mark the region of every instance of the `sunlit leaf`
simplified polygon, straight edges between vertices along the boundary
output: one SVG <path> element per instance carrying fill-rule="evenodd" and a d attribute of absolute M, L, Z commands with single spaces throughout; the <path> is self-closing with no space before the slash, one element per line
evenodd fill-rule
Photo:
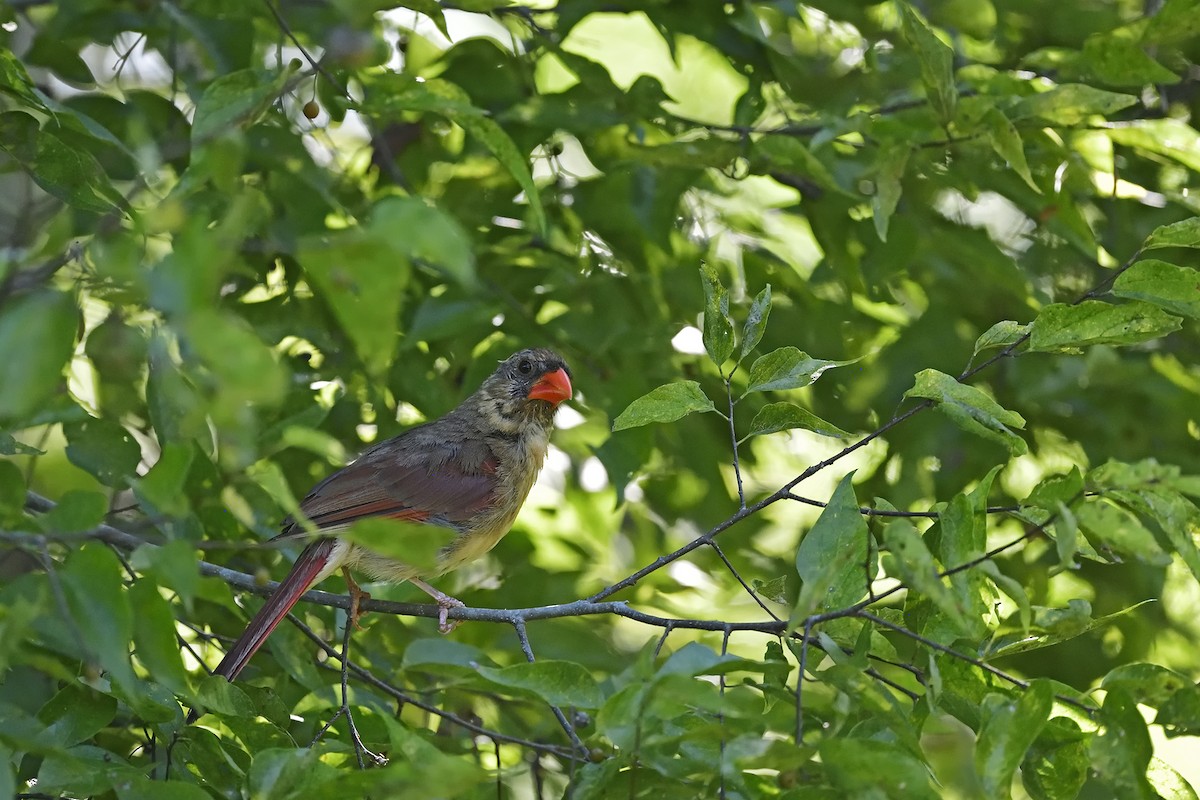
<path fill-rule="evenodd" d="M 223 75 L 214 80 L 206 87 L 197 104 L 191 131 L 192 144 L 196 147 L 235 128 L 246 128 L 258 119 L 278 97 L 288 77 L 287 72 L 258 69 L 245 69 Z"/>
<path fill-rule="evenodd" d="M 757 413 L 752 422 L 747 437 L 767 434 L 790 429 L 803 429 L 812 431 L 821 435 L 839 438 L 847 438 L 850 434 L 801 407 L 791 403 L 781 402 L 766 405 Z"/>
<path fill-rule="evenodd" d="M 1106 695 L 1097 719 L 1102 728 L 1091 744 L 1091 754 L 1093 766 L 1115 795 L 1132 800 L 1157 800 L 1158 796 L 1150 786 L 1146 774 L 1152 754 L 1152 747 L 1146 724 L 1137 709 L 1136 703 L 1121 689 L 1112 689 Z"/>
<path fill-rule="evenodd" d="M 893 558 L 901 579 L 910 590 L 926 597 L 944 614 L 965 633 L 969 633 L 971 629 L 966 610 L 939 574 L 939 570 L 931 553 L 912 523 L 904 519 L 895 519 L 884 528 L 883 541 Z"/>
<path fill-rule="evenodd" d="M 721 283 L 719 276 L 711 266 L 706 264 L 701 266 L 701 274 L 705 300 L 704 322 L 702 335 L 705 349 L 713 363 L 720 368 L 733 352 L 734 346 L 733 324 L 729 314 L 729 303 L 728 292 Z"/>
<path fill-rule="evenodd" d="M 478 672 L 493 683 L 515 689 L 521 689 L 533 694 L 554 705 L 596 709 L 602 704 L 603 698 L 599 687 L 590 673 L 579 664 L 566 661 L 541 660 L 531 663 L 517 664 L 503 668 L 479 667 Z"/>
<path fill-rule="evenodd" d="M 786 346 L 775 350 L 756 359 L 750 369 L 746 392 L 781 390 L 800 388 L 810 385 L 820 378 L 827 369 L 855 363 L 856 360 L 838 361 L 815 359 L 794 347 Z"/>
<path fill-rule="evenodd" d="M 937 408 L 948 416 L 962 429 L 1005 446 L 1014 455 L 1021 455 L 1027 451 L 1027 444 L 1010 429 L 1024 429 L 1025 419 L 1016 412 L 1005 409 L 978 388 L 960 383 L 950 376 L 935 370 L 926 369 L 917 374 L 915 384 L 904 396 L 932 399 Z"/>
<path fill-rule="evenodd" d="M 921 75 L 929 101 L 941 122 L 946 125 L 953 119 L 958 95 L 953 72 L 954 51 L 934 33 L 923 18 L 906 2 L 897 2 L 905 38 L 916 49 L 921 65 Z"/>
<path fill-rule="evenodd" d="M 873 220 L 877 234 L 881 241 L 886 241 L 890 219 L 895 212 L 902 194 L 902 179 L 905 173 L 910 150 L 907 146 L 896 145 L 881 149 L 876 164 L 875 191 L 872 197 Z"/>
<path fill-rule="evenodd" d="M 1113 294 L 1120 297 L 1146 301 L 1168 312 L 1200 319 L 1200 271 L 1152 259 L 1145 259 L 1134 264 L 1117 278 L 1112 287 Z"/>
<path fill-rule="evenodd" d="M 1142 246 L 1142 250 L 1147 250 L 1168 247 L 1182 247 L 1195 248 L 1200 247 L 1200 216 L 1196 216 L 1174 223 L 1158 227 L 1147 237 Z"/>
<path fill-rule="evenodd" d="M 1047 122 L 1069 125 L 1077 124 L 1092 115 L 1111 114 L 1136 104 L 1138 100 L 1136 96 L 1111 92 L 1083 84 L 1061 84 L 1046 91 L 1021 98 L 1009 112 L 1009 118 L 1014 120 L 1029 117 L 1037 117 Z"/>
<path fill-rule="evenodd" d="M 1015 171 L 1030 188 L 1040 193 L 1040 189 L 1034 181 L 1025 155 L 1023 142 L 1020 133 L 1014 124 L 1003 112 L 996 108 L 992 108 L 984 115 L 984 123 L 993 148 L 998 155 L 1006 161 L 1008 166 Z"/>
<path fill-rule="evenodd" d="M 0 149 L 22 166 L 43 190 L 75 208 L 96 213 L 109 213 L 126 206 L 125 200 L 115 188 L 103 168 L 91 153 L 69 145 L 48 126 L 43 127 L 31 116 L 22 111 L 0 112 Z"/>
<path fill-rule="evenodd" d="M 981 779 L 983 796 L 990 799 L 1007 800 L 1011 797 L 1012 779 L 1026 752 L 1032 745 L 1049 716 L 1053 702 L 1053 691 L 1048 681 L 1035 681 L 1016 699 L 1002 694 L 989 694 L 982 705 L 982 720 L 975 751 L 975 768 Z"/>
<path fill-rule="evenodd" d="M 755 298 L 751 306 L 746 319 L 738 352 L 738 358 L 739 362 L 757 347 L 765 331 L 770 314 L 772 301 L 771 292 L 771 285 L 767 284 Z"/>
<path fill-rule="evenodd" d="M 816 522 L 803 538 L 796 553 L 796 568 L 802 582 L 799 598 L 791 616 L 793 625 L 816 611 L 843 608 L 861 599 L 867 588 L 866 560 L 869 534 L 851 483 L 853 472 L 843 478 Z"/>
<path fill-rule="evenodd" d="M 79 312 L 71 295 L 46 289 L 7 302 L 0 317 L 0 351 L 5 354 L 4 380 L 0 384 L 0 420 L 11 423 L 26 418 L 50 397 L 62 379 L 62 371 L 73 349 Z"/>
<path fill-rule="evenodd" d="M 682 381 L 661 386 L 634 401 L 613 421 L 612 430 L 615 432 L 652 423 L 663 423 L 672 422 L 694 412 L 706 412 L 715 410 L 713 403 L 695 381 Z"/>

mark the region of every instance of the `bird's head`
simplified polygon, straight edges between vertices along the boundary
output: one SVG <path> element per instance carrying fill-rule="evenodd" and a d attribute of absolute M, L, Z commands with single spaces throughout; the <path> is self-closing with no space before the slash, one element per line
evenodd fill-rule
<path fill-rule="evenodd" d="M 561 356 L 551 350 L 540 348 L 532 348 L 517 352 L 501 363 L 496 370 L 484 383 L 478 393 L 496 415 L 492 422 L 499 430 L 513 431 L 526 422 L 535 422 L 547 428 L 552 424 L 555 411 L 559 403 L 572 397 L 570 370 Z"/>

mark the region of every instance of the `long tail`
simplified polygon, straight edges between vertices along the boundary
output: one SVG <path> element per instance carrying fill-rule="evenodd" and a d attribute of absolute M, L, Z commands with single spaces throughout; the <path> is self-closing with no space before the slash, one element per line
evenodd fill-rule
<path fill-rule="evenodd" d="M 327 538 L 314 541 L 304 549 L 288 575 L 257 613 L 239 638 L 230 648 L 213 673 L 233 682 L 272 632 L 300 598 L 319 577 L 328 570 L 330 558 L 336 545 L 336 540 Z M 200 715 L 194 710 L 189 714 L 188 723 L 193 722 Z"/>

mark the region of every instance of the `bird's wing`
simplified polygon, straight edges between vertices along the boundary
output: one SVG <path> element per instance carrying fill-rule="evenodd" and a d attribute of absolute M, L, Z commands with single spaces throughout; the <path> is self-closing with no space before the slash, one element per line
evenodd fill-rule
<path fill-rule="evenodd" d="M 498 461 L 486 444 L 477 441 L 446 439 L 438 436 L 436 430 L 428 427 L 416 435 L 407 434 L 379 445 L 317 485 L 300 504 L 300 511 L 323 533 L 332 534 L 344 529 L 357 520 L 377 516 L 457 527 L 493 504 Z M 303 534 L 302 526 L 290 519 L 285 520 L 283 537 Z"/>

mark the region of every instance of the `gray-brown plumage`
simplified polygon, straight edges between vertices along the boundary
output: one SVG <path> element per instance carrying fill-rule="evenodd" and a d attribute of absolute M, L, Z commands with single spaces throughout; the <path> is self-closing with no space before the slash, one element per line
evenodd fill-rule
<path fill-rule="evenodd" d="M 419 579 L 437 576 L 485 554 L 508 532 L 544 461 L 557 404 L 571 397 L 569 370 L 560 355 L 545 349 L 527 349 L 508 357 L 478 390 L 445 416 L 378 444 L 313 488 L 300 504 L 300 510 L 316 530 L 316 537 L 300 555 L 291 571 L 228 652 L 214 673 L 233 681 L 270 633 L 307 589 L 340 568 L 356 568 L 379 580 L 395 582 L 410 580 L 430 593 L 442 607 L 441 626 L 446 627 L 445 608 L 462 604 L 427 585 Z M 438 525 L 430 534 L 452 537 L 432 569 L 420 570 L 337 536 L 354 522 L 369 517 L 383 517 Z M 299 521 L 287 519 L 279 538 L 313 537 Z"/>

